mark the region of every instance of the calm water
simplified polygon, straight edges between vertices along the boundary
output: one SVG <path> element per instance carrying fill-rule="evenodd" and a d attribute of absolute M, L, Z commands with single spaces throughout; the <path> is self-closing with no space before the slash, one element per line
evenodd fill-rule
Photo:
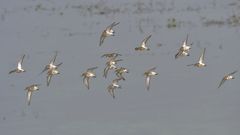
<path fill-rule="evenodd" d="M 216 89 L 223 76 L 239 68 L 240 35 L 239 30 L 240 22 L 239 18 L 240 0 L 170 0 L 133 1 L 124 0 L 120 1 L 102 0 L 98 1 L 58 0 L 0 0 L 0 39 L 1 47 L 0 54 L 1 68 L 0 72 L 1 76 L 0 81 L 1 86 L 0 95 L 0 133 L 6 135 L 12 135 L 16 134 L 25 135 L 33 134 L 38 135 L 77 135 L 81 134 L 90 135 L 144 135 L 148 134 L 153 135 L 159 134 L 164 135 L 237 135 L 240 131 L 240 107 L 239 73 L 236 74 L 236 79 L 225 83 L 220 89 Z M 114 101 L 105 89 L 116 76 L 111 72 L 106 80 L 102 77 L 105 61 L 101 56 L 104 52 L 116 51 L 122 54 L 125 61 L 119 62 L 119 66 L 127 67 L 131 71 L 126 76 L 126 81 L 120 83 L 123 88 L 116 91 L 116 97 Z M 46 75 L 38 75 L 53 56 L 55 51 L 59 52 L 57 63 L 64 62 L 60 69 L 61 74 L 53 77 L 50 87 L 46 87 Z M 189 34 L 189 41 L 194 43 L 189 57 L 182 58 L 175 60 L 174 55 L 187 34 Z M 91 89 L 87 90 L 82 83 L 81 73 L 92 66 L 98 66 L 96 79 L 91 80 Z M 103 29 L 114 21 L 121 23 L 114 28 L 117 36 L 107 38 L 102 47 L 98 46 L 100 35 Z M 156 71 L 160 74 L 152 79 L 150 92 L 145 89 L 143 72 L 154 66 L 158 66 Z M 41 83 L 40 91 L 33 93 L 31 106 L 27 107 L 24 88 L 33 83 Z M 22 74 L 7 75 L 9 71 L 15 67 L 17 61 L 22 54 L 27 54 L 23 64 L 27 72 Z M 206 47 L 206 68 L 199 69 L 185 66 L 196 61 L 204 47 Z M 151 51 L 139 53 L 133 50 L 148 34 L 152 34 L 149 44 Z M 176 19 L 176 27 L 167 27 L 172 19 Z"/>

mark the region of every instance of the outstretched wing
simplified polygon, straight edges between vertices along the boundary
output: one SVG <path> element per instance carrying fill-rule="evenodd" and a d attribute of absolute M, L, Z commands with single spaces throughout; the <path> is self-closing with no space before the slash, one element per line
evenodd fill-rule
<path fill-rule="evenodd" d="M 99 45 L 100 47 L 103 43 L 106 37 L 105 30 L 104 30 L 101 35 L 100 37 L 100 41 Z"/>
<path fill-rule="evenodd" d="M 196 64 L 189 64 L 186 66 L 194 66 Z"/>
<path fill-rule="evenodd" d="M 205 47 L 199 59 L 199 62 L 203 62 L 204 60 L 206 48 Z"/>
<path fill-rule="evenodd" d="M 149 36 L 145 38 L 142 42 L 141 46 L 144 47 L 145 47 L 147 42 L 151 37 L 151 35 L 149 35 Z"/>
<path fill-rule="evenodd" d="M 50 63 L 53 64 L 55 63 L 56 58 L 58 54 L 58 51 L 56 51 L 54 56 Z"/>
<path fill-rule="evenodd" d="M 185 40 L 184 39 L 182 46 L 184 46 L 182 47 L 187 46 L 188 38 L 188 33 L 187 36 Z"/>
<path fill-rule="evenodd" d="M 8 73 L 11 74 L 17 71 L 17 69 L 15 69 L 11 71 Z"/>
<path fill-rule="evenodd" d="M 91 71 L 97 69 L 99 67 L 95 66 L 97 67 L 92 67 L 87 69 L 87 71 Z"/>
<path fill-rule="evenodd" d="M 154 67 L 150 69 L 145 72 L 150 72 L 156 69 L 156 67 Z"/>
<path fill-rule="evenodd" d="M 84 85 L 86 86 L 88 90 L 90 89 L 89 84 L 89 78 L 88 77 L 84 77 L 83 80 Z"/>
<path fill-rule="evenodd" d="M 28 90 L 27 93 L 27 103 L 29 107 L 31 101 L 32 91 Z"/>
<path fill-rule="evenodd" d="M 109 67 L 107 65 L 104 70 L 104 72 L 103 76 L 106 78 L 107 78 L 108 70 L 109 72 Z"/>
<path fill-rule="evenodd" d="M 225 76 L 221 81 L 218 87 L 219 89 L 225 81 L 226 81 Z"/>
<path fill-rule="evenodd" d="M 47 75 L 47 86 L 49 86 L 51 81 L 52 75 Z"/>
<path fill-rule="evenodd" d="M 121 22 L 116 22 L 118 23 L 114 22 L 105 29 L 111 29 L 115 26 L 119 24 Z"/>
<path fill-rule="evenodd" d="M 108 89 L 108 93 L 114 98 L 112 99 L 115 99 L 115 95 L 114 90 L 110 84 L 107 89 Z"/>
<path fill-rule="evenodd" d="M 25 57 L 25 53 L 19 61 L 17 67 L 18 65 L 18 69 L 21 69 L 22 68 L 22 64 Z"/>
<path fill-rule="evenodd" d="M 147 88 L 148 91 L 150 88 L 150 79 L 151 79 L 148 75 L 146 78 L 146 83 L 145 81 Z"/>
<path fill-rule="evenodd" d="M 236 73 L 237 72 L 239 72 L 237 70 L 233 72 L 228 75 L 232 75 Z"/>

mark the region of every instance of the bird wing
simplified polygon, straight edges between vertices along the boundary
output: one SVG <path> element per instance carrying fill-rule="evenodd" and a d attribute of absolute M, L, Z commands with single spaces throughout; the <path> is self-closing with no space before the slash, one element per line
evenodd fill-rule
<path fill-rule="evenodd" d="M 156 69 L 156 67 L 154 67 L 150 69 L 145 72 L 150 72 Z"/>
<path fill-rule="evenodd" d="M 100 41 L 99 45 L 100 47 L 103 43 L 106 37 L 105 32 L 105 30 L 104 30 L 101 35 L 100 37 Z"/>
<path fill-rule="evenodd" d="M 204 60 L 206 48 L 205 47 L 199 59 L 199 62 L 203 62 Z"/>
<path fill-rule="evenodd" d="M 24 54 L 18 63 L 18 69 L 21 69 L 22 68 L 22 64 L 25 57 L 25 54 Z"/>
<path fill-rule="evenodd" d="M 92 67 L 87 69 L 87 71 L 91 71 L 97 69 L 99 67 L 95 66 L 97 67 Z"/>
<path fill-rule="evenodd" d="M 104 70 L 104 73 L 103 75 L 106 79 L 107 77 L 107 75 L 109 70 L 109 66 L 106 66 Z"/>
<path fill-rule="evenodd" d="M 183 51 L 179 50 L 177 53 L 176 55 L 175 53 L 175 59 L 179 58 L 181 56 L 181 52 Z"/>
<path fill-rule="evenodd" d="M 237 70 L 233 72 L 228 75 L 232 75 L 236 73 L 237 72 L 239 72 Z"/>
<path fill-rule="evenodd" d="M 151 89 L 150 88 L 150 79 L 151 79 L 148 75 L 146 78 L 146 82 L 147 90 Z"/>
<path fill-rule="evenodd" d="M 84 84 L 87 88 L 87 89 L 91 88 L 89 86 L 89 77 L 84 77 L 83 80 Z"/>
<path fill-rule="evenodd" d="M 57 56 L 58 55 L 58 51 L 56 51 L 54 56 L 53 59 L 49 62 L 52 64 L 54 64 Z"/>
<path fill-rule="evenodd" d="M 187 46 L 188 38 L 188 33 L 186 38 L 183 42 L 182 46 Z"/>
<path fill-rule="evenodd" d="M 47 75 L 47 86 L 49 86 L 51 81 L 52 75 Z"/>
<path fill-rule="evenodd" d="M 142 42 L 141 46 L 143 47 L 147 47 L 146 46 L 147 41 L 151 38 L 151 35 L 149 35 L 149 36 L 145 38 Z"/>
<path fill-rule="evenodd" d="M 32 91 L 28 90 L 27 93 L 27 101 L 28 105 L 30 105 L 32 93 Z"/>
<path fill-rule="evenodd" d="M 42 74 L 44 72 L 48 70 L 48 67 L 47 64 L 40 74 Z"/>
<path fill-rule="evenodd" d="M 8 73 L 11 74 L 17 71 L 17 69 L 15 69 L 11 71 Z"/>
<path fill-rule="evenodd" d="M 186 66 L 194 66 L 196 64 L 189 64 Z"/>
<path fill-rule="evenodd" d="M 56 65 L 57 68 L 63 64 L 62 62 Z"/>
<path fill-rule="evenodd" d="M 117 59 L 119 60 L 115 60 L 115 62 L 123 61 L 123 59 Z"/>
<path fill-rule="evenodd" d="M 119 24 L 121 22 L 116 22 L 118 23 L 114 22 L 105 29 L 111 29 L 115 26 Z"/>
<path fill-rule="evenodd" d="M 225 76 L 221 81 L 218 87 L 219 89 L 225 81 L 226 81 Z"/>
<path fill-rule="evenodd" d="M 108 89 L 108 93 L 113 97 L 114 100 L 115 96 L 114 89 L 113 90 L 112 85 L 109 85 L 107 89 Z"/>

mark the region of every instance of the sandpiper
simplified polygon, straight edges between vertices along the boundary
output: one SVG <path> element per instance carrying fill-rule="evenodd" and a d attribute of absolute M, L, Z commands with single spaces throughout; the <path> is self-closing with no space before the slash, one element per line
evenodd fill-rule
<path fill-rule="evenodd" d="M 194 64 L 190 64 L 186 66 L 193 66 L 201 68 L 201 67 L 205 67 L 206 65 L 204 62 L 204 60 L 206 48 L 205 47 L 202 53 L 199 58 L 198 62 Z"/>
<path fill-rule="evenodd" d="M 47 73 L 47 86 L 51 85 L 50 84 L 51 79 L 53 75 L 56 75 L 61 73 L 56 69 L 49 69 Z"/>
<path fill-rule="evenodd" d="M 234 76 L 233 75 L 238 71 L 234 71 L 234 72 L 228 74 L 224 76 L 219 85 L 218 87 L 219 89 L 226 80 L 230 80 L 234 79 Z"/>
<path fill-rule="evenodd" d="M 9 72 L 9 74 L 16 72 L 14 73 L 18 73 L 27 72 L 23 69 L 22 64 L 25 57 L 25 53 L 20 60 L 19 60 L 17 64 L 17 68 Z"/>
<path fill-rule="evenodd" d="M 146 82 L 147 90 L 151 89 L 150 88 L 150 81 L 152 76 L 158 75 L 159 74 L 154 71 L 156 68 L 157 67 L 154 67 L 150 69 L 145 72 L 144 74 L 146 78 L 145 84 Z"/>
<path fill-rule="evenodd" d="M 58 52 L 56 51 L 55 55 L 48 65 L 46 65 L 44 69 L 40 74 L 48 70 L 55 69 L 56 69 L 61 65 L 63 64 L 61 63 L 60 63 L 56 65 L 54 64 L 57 56 Z"/>
<path fill-rule="evenodd" d="M 188 34 L 186 38 L 183 42 L 182 45 L 178 51 L 179 52 L 175 55 L 175 59 L 176 59 L 183 56 L 190 56 L 189 52 L 191 48 L 192 44 L 188 45 Z"/>
<path fill-rule="evenodd" d="M 124 80 L 126 79 L 123 77 L 123 73 L 129 73 L 129 70 L 127 68 L 121 67 L 119 68 L 118 68 L 115 70 L 116 76 L 123 79 Z"/>
<path fill-rule="evenodd" d="M 40 90 L 39 89 L 39 84 L 34 84 L 32 85 L 31 85 L 25 88 L 25 89 L 27 92 L 27 102 L 29 106 L 31 101 L 32 92 Z"/>
<path fill-rule="evenodd" d="M 84 85 L 88 88 L 86 89 L 90 89 L 90 87 L 89 82 L 90 78 L 96 78 L 96 76 L 94 72 L 92 71 L 94 70 L 98 68 L 99 67 L 91 67 L 93 68 L 88 68 L 87 71 L 82 74 L 83 80 Z"/>
<path fill-rule="evenodd" d="M 103 43 L 106 37 L 113 36 L 114 36 L 115 30 L 114 32 L 113 27 L 119 24 L 119 21 L 118 23 L 114 22 L 106 28 L 102 33 L 100 38 L 100 42 L 99 45 L 100 47 Z"/>
<path fill-rule="evenodd" d="M 121 89 L 121 87 L 118 83 L 119 81 L 123 79 L 124 78 L 116 78 L 118 79 L 114 79 L 111 84 L 107 87 L 108 92 L 113 98 L 114 100 L 115 96 L 115 91 L 117 88 Z"/>
<path fill-rule="evenodd" d="M 151 49 L 146 46 L 147 42 L 151 37 L 151 35 L 150 35 L 144 39 L 141 43 L 140 46 L 135 48 L 136 51 L 142 51 L 147 50 L 148 51 Z"/>
<path fill-rule="evenodd" d="M 106 78 L 107 78 L 108 71 L 111 70 L 117 69 L 117 65 L 116 67 L 117 62 L 122 61 L 122 59 L 119 59 L 114 58 L 110 59 L 110 60 L 106 62 L 106 67 L 105 67 L 103 76 Z"/>

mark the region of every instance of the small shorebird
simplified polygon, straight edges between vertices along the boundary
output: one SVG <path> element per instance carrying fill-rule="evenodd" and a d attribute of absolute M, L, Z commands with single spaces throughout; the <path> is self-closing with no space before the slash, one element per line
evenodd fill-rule
<path fill-rule="evenodd" d="M 86 89 L 90 89 L 90 87 L 89 82 L 90 78 L 96 78 L 96 76 L 94 72 L 92 71 L 94 70 L 98 68 L 99 67 L 91 67 L 93 68 L 88 68 L 87 71 L 82 74 L 83 80 L 84 85 L 88 88 Z"/>
<path fill-rule="evenodd" d="M 20 60 L 19 60 L 17 64 L 17 68 L 9 72 L 9 74 L 11 74 L 15 72 L 16 73 L 18 73 L 27 72 L 23 69 L 22 64 L 25 57 L 25 53 Z"/>
<path fill-rule="evenodd" d="M 234 71 L 234 72 L 228 74 L 224 76 L 219 85 L 218 87 L 219 89 L 226 80 L 230 80 L 234 79 L 234 76 L 233 75 L 238 71 Z"/>
<path fill-rule="evenodd" d="M 115 96 L 115 90 L 118 89 L 116 88 L 121 89 L 121 87 L 118 83 L 119 81 L 123 79 L 124 78 L 116 78 L 118 79 L 114 79 L 111 84 L 107 87 L 108 92 L 113 98 L 114 100 Z"/>
<path fill-rule="evenodd" d="M 49 69 L 47 73 L 47 86 L 51 85 L 50 84 L 51 79 L 53 75 L 56 75 L 61 73 L 56 69 Z"/>
<path fill-rule="evenodd" d="M 121 54 L 117 53 L 106 53 L 104 54 L 100 57 L 105 57 L 111 59 L 111 58 L 115 58 L 119 56 L 123 56 Z"/>
<path fill-rule="evenodd" d="M 123 79 L 124 80 L 126 79 L 123 77 L 123 73 L 129 73 L 129 70 L 127 68 L 121 67 L 119 68 L 118 68 L 115 70 L 116 76 Z"/>
<path fill-rule="evenodd" d="M 107 78 L 108 71 L 110 70 L 117 69 L 117 65 L 116 67 L 117 62 L 122 61 L 122 59 L 117 59 L 116 61 L 116 58 L 111 58 L 110 60 L 106 62 L 106 67 L 105 67 L 103 76 L 106 78 Z"/>
<path fill-rule="evenodd" d="M 206 65 L 204 62 L 204 60 L 206 48 L 205 47 L 202 53 L 199 58 L 198 62 L 194 64 L 190 64 L 186 66 L 193 66 L 201 68 L 201 67 L 205 67 Z"/>
<path fill-rule="evenodd" d="M 34 84 L 32 85 L 31 85 L 25 88 L 25 89 L 27 92 L 27 102 L 29 106 L 31 101 L 32 92 L 40 90 L 39 89 L 39 84 Z"/>
<path fill-rule="evenodd" d="M 146 45 L 148 41 L 151 37 L 151 35 L 150 35 L 144 39 L 141 43 L 140 46 L 135 48 L 136 51 L 142 51 L 147 50 L 148 51 L 151 49 L 146 46 Z"/>
<path fill-rule="evenodd" d="M 175 55 L 175 59 L 176 59 L 183 56 L 189 56 L 190 55 L 189 52 L 191 48 L 192 44 L 188 45 L 188 34 L 187 37 L 183 42 L 182 45 L 178 51 L 179 52 Z"/>
<path fill-rule="evenodd" d="M 106 28 L 102 33 L 100 37 L 100 41 L 99 45 L 100 47 L 103 43 L 106 37 L 113 36 L 114 36 L 115 30 L 114 32 L 113 27 L 119 24 L 119 21 L 118 23 L 114 22 Z"/>
<path fill-rule="evenodd" d="M 146 78 L 145 84 L 146 82 L 147 90 L 151 89 L 150 88 L 150 81 L 152 76 L 158 75 L 159 74 L 154 71 L 156 68 L 157 67 L 154 67 L 150 69 L 145 72 L 144 74 Z"/>
<path fill-rule="evenodd" d="M 60 63 L 56 65 L 54 64 L 57 56 L 58 52 L 56 51 L 55 55 L 48 65 L 46 65 L 44 69 L 40 74 L 41 74 L 46 71 L 49 70 L 53 69 L 57 69 L 61 64 L 62 66 L 62 63 Z"/>

